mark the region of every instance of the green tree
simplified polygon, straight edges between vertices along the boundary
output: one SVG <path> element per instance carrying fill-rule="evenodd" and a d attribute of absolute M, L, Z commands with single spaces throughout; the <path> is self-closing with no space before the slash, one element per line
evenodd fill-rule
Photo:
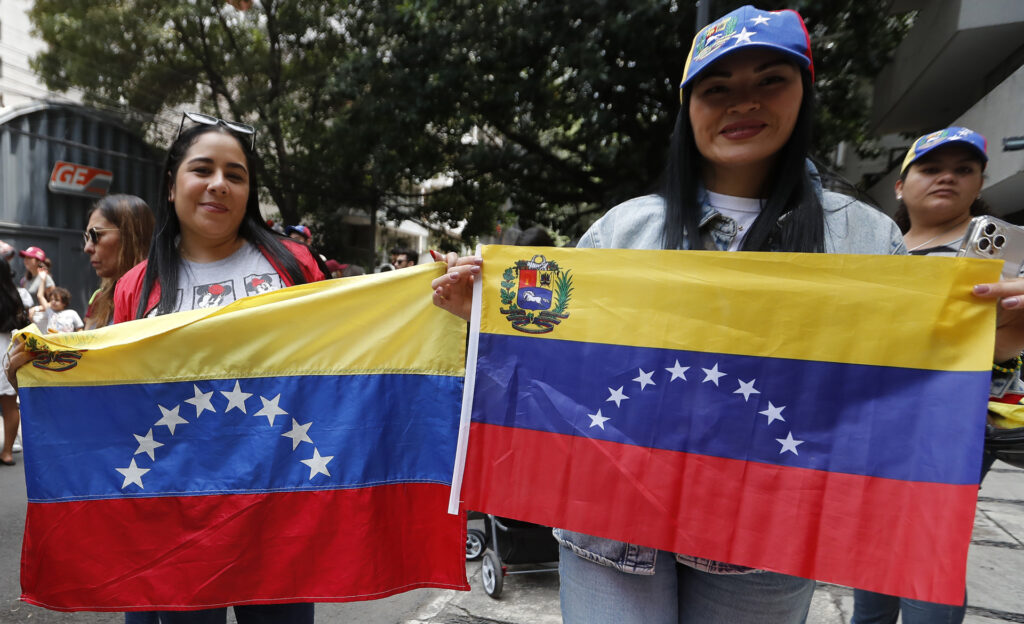
<path fill-rule="evenodd" d="M 51 88 L 78 86 L 97 102 L 122 101 L 129 110 L 153 112 L 196 100 L 197 88 L 205 110 L 219 116 L 251 122 L 260 129 L 258 170 L 268 192 L 288 223 L 310 214 L 323 223 L 334 223 L 341 208 L 362 208 L 372 213 L 450 227 L 465 220 L 466 237 L 492 232 L 500 222 L 539 222 L 573 234 L 612 204 L 652 189 L 662 167 L 665 148 L 678 107 L 678 82 L 694 30 L 693 3 L 674 0 L 567 0 L 559 3 L 524 0 L 329 0 L 313 3 L 264 0 L 245 13 L 213 0 L 166 4 L 125 0 L 37 0 L 30 16 L 50 47 L 35 64 Z M 887 16 L 888 0 L 796 0 L 812 32 L 822 107 L 817 146 L 826 155 L 841 138 L 862 142 L 867 138 L 864 84 L 884 64 L 905 31 L 904 20 Z M 743 2 L 715 1 L 713 12 L 719 15 Z M 782 1 L 759 2 L 763 8 L 782 8 Z M 151 119 L 144 115 L 133 118 L 142 127 Z"/>

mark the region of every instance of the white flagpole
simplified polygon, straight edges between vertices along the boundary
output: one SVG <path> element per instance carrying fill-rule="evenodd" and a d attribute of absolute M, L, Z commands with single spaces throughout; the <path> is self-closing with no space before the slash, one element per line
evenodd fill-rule
<path fill-rule="evenodd" d="M 481 319 L 482 297 L 482 273 L 474 280 L 472 306 L 465 369 L 464 388 L 459 431 L 448 510 L 449 514 L 455 515 L 459 513 L 459 506 L 468 442 L 474 394 L 478 347 Z M 478 245 L 476 251 L 477 258 L 481 256 L 482 246 Z"/>

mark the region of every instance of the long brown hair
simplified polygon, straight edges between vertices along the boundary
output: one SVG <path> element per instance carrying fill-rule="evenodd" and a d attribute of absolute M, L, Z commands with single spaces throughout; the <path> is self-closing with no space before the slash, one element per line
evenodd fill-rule
<path fill-rule="evenodd" d="M 154 215 L 147 203 L 135 195 L 117 194 L 105 197 L 96 203 L 89 214 L 98 210 L 105 219 L 118 228 L 120 235 L 120 247 L 118 251 L 117 271 L 115 276 L 102 279 L 100 288 L 91 302 L 85 324 L 86 330 L 108 325 L 113 317 L 113 294 L 116 281 L 133 267 L 147 258 L 154 228 Z"/>

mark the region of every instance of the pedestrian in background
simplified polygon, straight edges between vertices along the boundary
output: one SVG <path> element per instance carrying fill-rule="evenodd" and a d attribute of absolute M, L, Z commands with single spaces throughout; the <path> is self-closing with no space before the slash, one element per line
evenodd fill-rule
<path fill-rule="evenodd" d="M 92 329 L 108 325 L 112 322 L 114 313 L 113 296 L 116 282 L 129 270 L 147 258 L 154 227 L 153 212 L 145 201 L 135 195 L 115 194 L 99 200 L 90 211 L 86 230 L 83 234 L 83 250 L 89 257 L 91 266 L 101 280 L 99 289 L 95 291 L 90 299 L 85 319 L 85 329 Z"/>
<path fill-rule="evenodd" d="M 34 296 L 37 294 L 41 280 L 46 290 L 53 288 L 55 284 L 52 278 L 49 274 L 47 263 L 47 257 L 44 251 L 40 247 L 31 246 L 24 250 L 18 252 L 22 258 L 26 271 L 21 280 L 21 286 Z M 39 276 L 42 271 L 43 275 Z"/>
<path fill-rule="evenodd" d="M 0 258 L 0 342 L 5 354 L 10 345 L 12 332 L 22 328 L 29 323 L 24 305 L 13 280 L 13 272 L 7 260 Z M 3 360 L 5 373 L 0 381 L 0 410 L 3 418 L 4 432 L 3 448 L 0 452 L 0 464 L 12 466 L 16 463 L 13 457 L 13 451 L 20 424 L 20 414 L 16 391 L 6 375 L 9 359 L 5 356 Z"/>

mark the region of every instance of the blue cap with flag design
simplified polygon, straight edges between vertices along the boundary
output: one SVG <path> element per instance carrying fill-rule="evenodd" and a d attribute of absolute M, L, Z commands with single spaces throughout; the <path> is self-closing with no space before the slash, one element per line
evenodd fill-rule
<path fill-rule="evenodd" d="M 926 154 L 938 147 L 952 143 L 960 143 L 974 149 L 981 158 L 983 164 L 987 164 L 987 142 L 984 136 L 968 128 L 953 126 L 920 137 L 911 145 L 900 169 L 901 176 L 909 166 Z"/>
<path fill-rule="evenodd" d="M 809 71 L 813 80 L 814 73 L 809 36 L 801 16 L 794 10 L 765 11 L 746 5 L 727 14 L 699 31 L 695 37 L 687 58 L 680 89 L 684 89 L 697 76 L 717 60 L 733 52 L 754 47 L 778 51 L 792 58 L 803 68 Z"/>

